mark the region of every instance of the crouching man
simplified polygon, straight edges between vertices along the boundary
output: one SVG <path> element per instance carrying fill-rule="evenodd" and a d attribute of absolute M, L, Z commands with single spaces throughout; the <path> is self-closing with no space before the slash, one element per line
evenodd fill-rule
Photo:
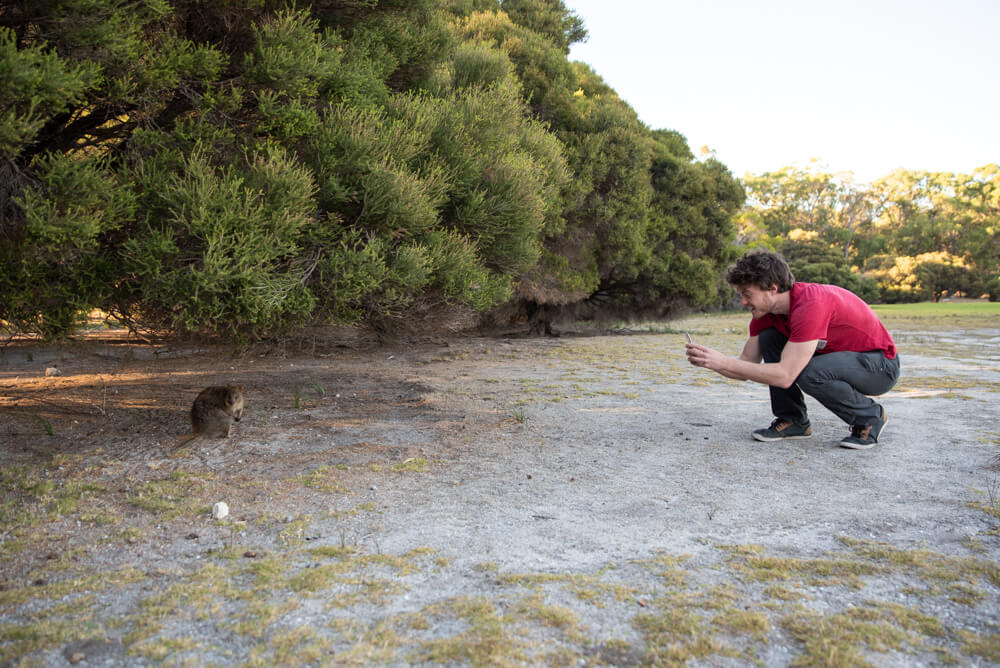
<path fill-rule="evenodd" d="M 810 395 L 850 426 L 850 435 L 839 442 L 844 448 L 867 449 L 876 445 L 888 418 L 884 407 L 870 398 L 888 392 L 899 379 L 900 365 L 893 339 L 871 308 L 851 291 L 832 285 L 796 282 L 782 255 L 766 251 L 754 251 L 744 254 L 726 273 L 726 281 L 739 292 L 742 305 L 751 312 L 748 338 L 739 357 L 731 357 L 697 343 L 688 343 L 685 350 L 690 363 L 733 379 L 754 381 L 769 386 L 772 412 L 775 418 L 770 426 L 751 432 L 754 439 L 767 442 L 810 437 L 812 432 L 803 393 Z"/>

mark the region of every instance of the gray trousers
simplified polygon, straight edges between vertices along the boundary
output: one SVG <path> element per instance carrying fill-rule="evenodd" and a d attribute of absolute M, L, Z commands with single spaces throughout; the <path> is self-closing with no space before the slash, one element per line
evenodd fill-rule
<path fill-rule="evenodd" d="M 836 352 L 814 355 L 790 388 L 769 387 L 773 416 L 799 424 L 809 423 L 803 392 L 811 396 L 849 425 L 868 425 L 881 417 L 881 407 L 868 395 L 877 396 L 889 391 L 897 382 L 900 371 L 899 355 L 893 360 L 886 359 L 881 350 L 865 352 Z M 778 362 L 788 338 L 773 328 L 769 328 L 759 334 L 760 349 L 765 362 Z"/>

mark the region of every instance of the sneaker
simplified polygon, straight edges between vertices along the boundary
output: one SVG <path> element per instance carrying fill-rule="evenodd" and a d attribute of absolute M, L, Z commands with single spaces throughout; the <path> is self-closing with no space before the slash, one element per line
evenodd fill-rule
<path fill-rule="evenodd" d="M 873 447 L 877 444 L 878 437 L 887 422 L 887 413 L 884 407 L 880 406 L 881 412 L 881 419 L 877 419 L 873 424 L 859 425 L 853 425 L 851 428 L 851 435 L 840 442 L 841 447 L 853 449 L 869 449 Z"/>
<path fill-rule="evenodd" d="M 768 428 L 756 430 L 752 432 L 752 437 L 756 440 L 764 442 L 809 438 L 812 435 L 810 422 L 799 424 L 780 418 L 776 418 Z"/>

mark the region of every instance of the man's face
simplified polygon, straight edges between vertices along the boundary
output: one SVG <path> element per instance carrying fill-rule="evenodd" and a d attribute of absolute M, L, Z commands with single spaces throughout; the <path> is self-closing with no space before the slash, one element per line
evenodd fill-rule
<path fill-rule="evenodd" d="M 771 312 L 775 302 L 775 296 L 777 293 L 777 286 L 772 286 L 769 290 L 764 290 L 755 285 L 742 285 L 737 287 L 741 300 L 741 305 L 745 308 L 749 309 L 753 318 L 759 318 Z"/>

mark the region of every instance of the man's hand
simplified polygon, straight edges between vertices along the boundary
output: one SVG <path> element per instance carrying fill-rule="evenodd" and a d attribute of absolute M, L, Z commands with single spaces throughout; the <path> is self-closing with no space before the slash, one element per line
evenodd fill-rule
<path fill-rule="evenodd" d="M 720 371 L 726 356 L 719 352 L 697 343 L 686 343 L 686 353 L 688 360 L 692 365 L 709 369 L 715 371 Z"/>
<path fill-rule="evenodd" d="M 731 360 L 729 357 L 715 350 L 696 343 L 688 343 L 686 346 L 686 353 L 689 363 L 695 366 L 709 369 L 729 378 L 736 380 L 747 380 L 747 378 L 725 368 Z"/>
<path fill-rule="evenodd" d="M 732 379 L 753 381 L 768 385 L 787 388 L 791 386 L 814 354 L 819 341 L 787 343 L 784 347 L 780 362 L 760 364 L 759 349 L 756 337 L 751 337 L 745 346 L 744 351 L 739 358 L 729 357 L 712 349 L 697 343 L 686 344 L 686 355 L 692 365 L 708 369 Z"/>

